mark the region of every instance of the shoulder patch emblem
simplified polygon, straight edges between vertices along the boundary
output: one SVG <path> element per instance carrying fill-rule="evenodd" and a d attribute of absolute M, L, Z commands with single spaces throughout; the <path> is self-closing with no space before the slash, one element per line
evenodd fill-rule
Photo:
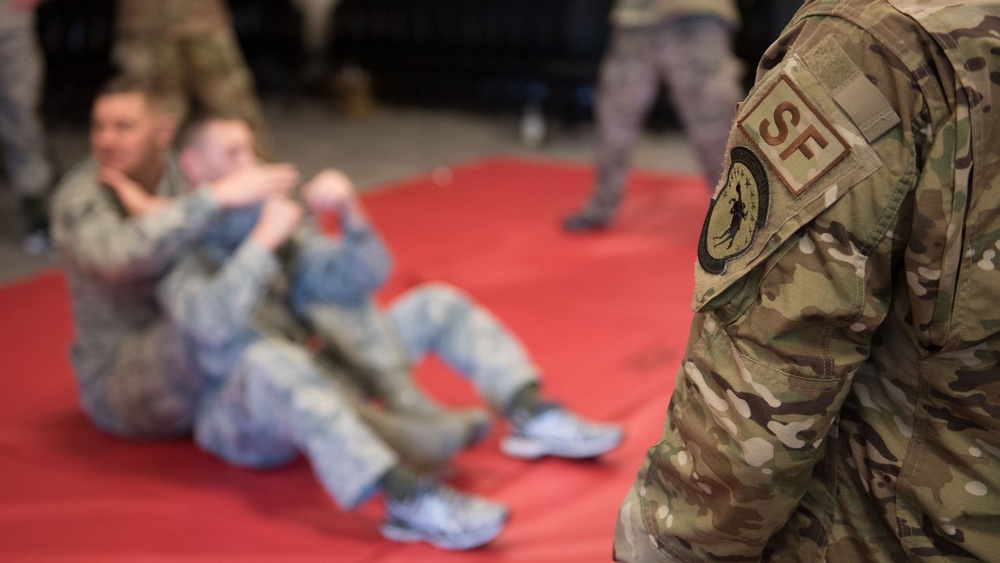
<path fill-rule="evenodd" d="M 710 205 L 700 238 L 698 254 L 700 266 L 707 272 L 713 274 L 723 274 L 727 262 L 740 255 L 750 248 L 758 231 L 766 224 L 769 204 L 769 192 L 767 175 L 760 161 L 754 153 L 745 147 L 738 146 L 731 149 L 731 162 L 724 185 Z"/>
<path fill-rule="evenodd" d="M 781 76 L 772 86 L 769 92 L 747 113 L 739 120 L 738 125 L 754 144 L 756 148 L 794 197 L 799 195 L 849 153 L 848 145 L 828 122 L 806 99 L 787 76 Z"/>

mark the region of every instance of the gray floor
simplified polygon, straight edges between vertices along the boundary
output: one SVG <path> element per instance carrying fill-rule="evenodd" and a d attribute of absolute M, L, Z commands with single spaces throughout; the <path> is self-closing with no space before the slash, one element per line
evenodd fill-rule
<path fill-rule="evenodd" d="M 514 116 L 490 116 L 455 112 L 381 107 L 374 116 L 364 119 L 347 119 L 334 112 L 329 105 L 316 100 L 305 99 L 295 104 L 266 103 L 265 108 L 278 159 L 296 163 L 306 177 L 325 167 L 338 167 L 351 177 L 360 190 L 371 189 L 389 182 L 465 161 L 496 155 L 514 155 L 522 157 L 584 163 L 588 163 L 592 155 L 593 127 L 586 125 L 570 130 L 553 127 L 547 143 L 539 148 L 528 148 L 520 140 L 518 119 Z M 22 228 L 12 192 L 0 176 L 0 283 L 13 282 L 57 265 L 50 259 L 28 256 L 22 249 Z M 644 134 L 634 157 L 635 166 L 647 169 L 683 172 L 695 172 L 694 156 L 678 133 Z M 87 151 L 86 130 L 61 128 L 49 132 L 52 149 L 61 165 L 68 165 L 83 157 Z"/>

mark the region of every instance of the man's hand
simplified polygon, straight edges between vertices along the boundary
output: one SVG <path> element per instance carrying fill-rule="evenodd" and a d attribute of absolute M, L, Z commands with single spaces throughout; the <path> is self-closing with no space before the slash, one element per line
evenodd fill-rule
<path fill-rule="evenodd" d="M 149 194 L 138 184 L 121 171 L 105 167 L 102 167 L 98 172 L 98 181 L 113 190 L 129 216 L 141 216 L 165 207 L 170 203 L 167 199 Z"/>
<path fill-rule="evenodd" d="M 343 172 L 333 169 L 326 169 L 319 173 L 302 188 L 302 198 L 311 211 L 316 214 L 326 211 L 333 211 L 340 215 L 342 220 L 356 225 L 364 223 L 365 219 L 361 205 L 356 196 L 353 184 Z"/>
<path fill-rule="evenodd" d="M 211 185 L 211 191 L 218 204 L 223 208 L 241 207 L 259 202 L 274 196 L 283 196 L 289 193 L 299 180 L 299 173 L 296 167 L 290 164 L 271 164 L 269 165 L 257 165 L 239 170 L 222 178 Z"/>
<path fill-rule="evenodd" d="M 299 204 L 284 196 L 274 196 L 269 198 L 264 202 L 258 222 L 249 235 L 250 239 L 268 250 L 273 252 L 287 240 L 295 230 L 303 216 L 303 209 Z"/>

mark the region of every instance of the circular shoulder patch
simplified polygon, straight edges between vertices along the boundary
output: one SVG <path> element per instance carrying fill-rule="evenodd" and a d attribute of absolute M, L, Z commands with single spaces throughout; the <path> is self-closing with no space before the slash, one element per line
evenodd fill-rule
<path fill-rule="evenodd" d="M 738 146 L 731 149 L 731 162 L 724 185 L 710 205 L 700 238 L 698 254 L 700 266 L 707 272 L 713 274 L 723 274 L 727 262 L 747 251 L 752 244 L 758 231 L 766 224 L 769 200 L 767 176 L 759 158 L 747 148 Z"/>

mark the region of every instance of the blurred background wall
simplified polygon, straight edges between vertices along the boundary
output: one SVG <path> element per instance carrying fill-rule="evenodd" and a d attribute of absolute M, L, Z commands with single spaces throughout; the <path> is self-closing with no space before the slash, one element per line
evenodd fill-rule
<path fill-rule="evenodd" d="M 363 79 L 380 103 L 489 112 L 519 113 L 530 107 L 540 108 L 548 118 L 570 124 L 589 121 L 598 66 L 608 35 L 608 14 L 612 0 L 229 0 L 234 26 L 262 97 L 336 96 L 338 88 L 350 88 L 344 81 Z M 49 0 L 39 8 L 38 23 L 47 65 L 43 111 L 47 122 L 84 122 L 95 90 L 114 70 L 109 56 L 114 38 L 114 0 Z M 739 0 L 744 23 L 737 38 L 737 52 L 746 63 L 748 85 L 757 60 L 799 4 L 793 0 Z M 651 129 L 674 125 L 668 100 L 661 99 L 648 119 Z"/>

